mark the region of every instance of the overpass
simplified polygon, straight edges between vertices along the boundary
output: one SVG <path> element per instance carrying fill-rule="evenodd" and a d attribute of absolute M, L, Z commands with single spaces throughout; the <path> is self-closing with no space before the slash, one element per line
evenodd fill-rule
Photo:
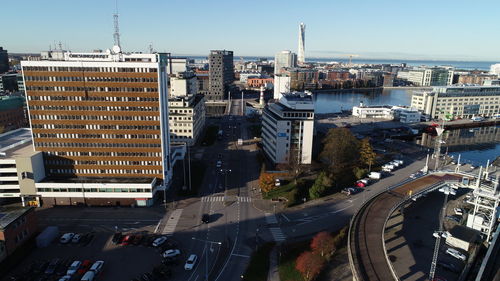
<path fill-rule="evenodd" d="M 353 279 L 357 281 L 374 280 L 399 280 L 386 253 L 384 238 L 385 227 L 390 215 L 399 207 L 412 198 L 418 197 L 425 193 L 432 191 L 451 182 L 455 183 L 462 179 L 463 175 L 452 173 L 442 173 L 433 173 L 414 180 L 410 179 L 379 193 L 366 202 L 356 213 L 351 220 L 348 238 L 348 252 L 350 265 L 353 275 Z"/>

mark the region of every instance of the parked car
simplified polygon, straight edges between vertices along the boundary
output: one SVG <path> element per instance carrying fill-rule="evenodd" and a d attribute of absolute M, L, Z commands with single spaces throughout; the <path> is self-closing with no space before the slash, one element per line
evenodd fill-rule
<path fill-rule="evenodd" d="M 136 234 L 138 235 L 135 235 L 133 240 L 132 243 L 132 244 L 137 245 L 141 244 L 142 241 L 144 236 L 140 234 Z"/>
<path fill-rule="evenodd" d="M 71 280 L 71 276 L 70 275 L 66 275 L 57 280 L 60 281 L 70 281 Z"/>
<path fill-rule="evenodd" d="M 121 245 L 125 245 L 124 246 L 128 245 L 133 241 L 134 237 L 131 235 L 126 235 L 121 242 Z"/>
<path fill-rule="evenodd" d="M 104 265 L 104 261 L 100 260 L 95 262 L 94 263 L 90 268 L 89 270 L 95 272 L 95 274 L 99 274 L 101 272 Z"/>
<path fill-rule="evenodd" d="M 468 258 L 463 254 L 457 250 L 452 248 L 448 248 L 445 253 L 453 257 L 461 260 L 464 261 Z"/>
<path fill-rule="evenodd" d="M 455 216 L 446 216 L 445 218 L 449 220 L 451 220 L 457 223 L 460 223 L 460 218 L 459 218 Z"/>
<path fill-rule="evenodd" d="M 51 260 L 44 273 L 50 275 L 55 273 L 56 269 L 60 262 L 60 260 L 59 258 L 55 258 Z"/>
<path fill-rule="evenodd" d="M 114 244 L 117 244 L 121 242 L 123 236 L 121 232 L 117 232 L 113 235 L 112 239 L 112 243 Z"/>
<path fill-rule="evenodd" d="M 221 160 L 217 160 L 216 165 L 217 168 L 221 168 L 222 164 L 222 161 Z"/>
<path fill-rule="evenodd" d="M 80 234 L 76 234 L 72 237 L 71 242 L 77 244 L 75 243 L 79 243 L 82 237 Z"/>
<path fill-rule="evenodd" d="M 463 214 L 463 209 L 459 208 L 454 208 L 454 211 L 455 215 L 459 215 L 462 216 Z"/>
<path fill-rule="evenodd" d="M 76 273 L 80 267 L 82 263 L 81 261 L 74 261 L 70 266 L 67 271 L 66 274 L 67 275 L 72 275 Z"/>
<path fill-rule="evenodd" d="M 185 270 L 191 270 L 193 269 L 195 265 L 197 260 L 197 256 L 195 254 L 191 254 L 187 260 L 184 267 Z"/>
<path fill-rule="evenodd" d="M 456 266 L 454 264 L 443 262 L 439 262 L 438 261 L 437 266 L 454 273 L 460 273 L 460 269 Z"/>
<path fill-rule="evenodd" d="M 161 236 L 157 238 L 153 241 L 152 246 L 154 247 L 158 247 L 162 245 L 167 239 L 167 237 L 165 236 Z"/>
<path fill-rule="evenodd" d="M 181 254 L 180 250 L 176 249 L 170 249 L 168 250 L 167 250 L 161 255 L 165 258 L 171 257 L 175 257 Z"/>
<path fill-rule="evenodd" d="M 202 217 L 202 219 L 201 219 L 203 223 L 208 223 L 210 222 L 210 218 L 209 214 L 203 214 Z"/>
<path fill-rule="evenodd" d="M 66 244 L 70 242 L 75 235 L 74 233 L 66 233 L 62 235 L 60 239 L 60 243 L 62 244 Z"/>
<path fill-rule="evenodd" d="M 93 281 L 95 277 L 96 273 L 92 271 L 88 271 L 82 276 L 81 281 Z"/>
<path fill-rule="evenodd" d="M 92 264 L 93 263 L 89 260 L 84 260 L 81 265 L 79 269 L 78 270 L 78 274 L 82 275 L 89 270 L 89 269 Z"/>

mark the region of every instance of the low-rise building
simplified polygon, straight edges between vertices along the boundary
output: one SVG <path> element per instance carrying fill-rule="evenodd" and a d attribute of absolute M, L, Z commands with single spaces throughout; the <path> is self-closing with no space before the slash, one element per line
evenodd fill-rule
<path fill-rule="evenodd" d="M 0 96 L 0 133 L 1 133 L 17 129 L 22 127 L 27 126 L 27 122 L 25 106 L 25 98 L 22 96 Z"/>
<path fill-rule="evenodd" d="M 398 72 L 397 77 L 401 79 L 407 80 L 416 86 L 425 86 L 423 87 L 432 86 L 444 86 L 452 84 L 454 71 L 452 69 L 436 67 L 430 68 L 424 68 L 408 70 Z"/>
<path fill-rule="evenodd" d="M 463 74 L 459 75 L 458 80 L 458 84 L 471 84 L 484 85 L 485 81 L 490 80 L 494 80 L 498 78 L 498 75 L 494 74 L 478 73 L 472 73 L 468 74 Z"/>
<path fill-rule="evenodd" d="M 37 222 L 35 212 L 33 207 L 0 207 L 0 262 L 16 251 L 20 247 L 26 243 L 37 231 Z"/>
<path fill-rule="evenodd" d="M 169 125 L 171 142 L 179 142 L 186 143 L 190 146 L 194 145 L 200 137 L 205 125 L 205 101 L 203 95 L 189 95 L 189 96 L 169 98 Z"/>
<path fill-rule="evenodd" d="M 352 115 L 361 118 L 376 118 L 392 120 L 393 119 L 392 110 L 392 106 L 385 105 L 377 106 L 365 106 L 361 104 L 360 106 L 354 106 L 352 109 Z"/>
<path fill-rule="evenodd" d="M 305 93 L 300 93 L 294 92 L 283 94 L 277 103 L 269 103 L 265 108 L 263 112 L 262 133 L 263 146 L 265 154 L 275 163 L 288 163 L 295 160 L 299 163 L 304 164 L 310 164 L 312 160 L 312 149 L 314 129 L 314 104 L 312 95 Z"/>
<path fill-rule="evenodd" d="M 412 96 L 411 107 L 415 108 L 425 114 L 429 115 L 433 118 L 444 118 L 449 119 L 458 117 L 463 118 L 470 118 L 476 116 L 490 117 L 500 113 L 500 86 L 477 86 L 457 85 L 459 86 L 435 87 L 430 91 L 415 92 Z"/>
<path fill-rule="evenodd" d="M 478 242 L 480 238 L 480 232 L 471 228 L 459 225 L 455 225 L 452 229 L 449 230 L 450 234 L 446 239 L 446 244 L 447 244 L 453 247 L 461 249 L 468 252 L 473 244 Z"/>
<path fill-rule="evenodd" d="M 264 87 L 268 89 L 271 89 L 273 86 L 274 79 L 272 78 L 248 78 L 247 81 L 247 86 L 251 88 L 257 88 Z"/>

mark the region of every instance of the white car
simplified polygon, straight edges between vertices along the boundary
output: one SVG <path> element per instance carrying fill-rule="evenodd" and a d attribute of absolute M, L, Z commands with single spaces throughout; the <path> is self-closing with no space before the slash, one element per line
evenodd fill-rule
<path fill-rule="evenodd" d="M 278 187 L 282 184 L 281 183 L 280 179 L 275 179 L 275 186 Z"/>
<path fill-rule="evenodd" d="M 65 233 L 65 234 L 61 236 L 60 241 L 60 243 L 65 244 L 69 243 L 75 235 L 74 233 Z"/>
<path fill-rule="evenodd" d="M 81 235 L 80 234 L 76 234 L 72 237 L 71 242 L 77 244 L 75 243 L 79 243 L 81 239 Z"/>
<path fill-rule="evenodd" d="M 463 209 L 459 208 L 454 208 L 454 212 L 457 216 L 458 215 L 462 216 L 463 214 Z"/>
<path fill-rule="evenodd" d="M 100 260 L 98 261 L 97 261 L 90 267 L 89 271 L 92 271 L 96 273 L 97 274 L 102 270 L 104 263 L 104 261 Z"/>
<path fill-rule="evenodd" d="M 464 261 L 467 259 L 465 255 L 461 253 L 457 250 L 452 248 L 448 248 L 446 251 L 447 254 L 451 256 L 461 260 Z"/>
<path fill-rule="evenodd" d="M 162 244 L 166 242 L 167 238 L 166 236 L 162 236 L 160 237 L 155 239 L 152 244 L 153 247 L 158 247 L 162 245 Z"/>
<path fill-rule="evenodd" d="M 438 238 L 440 237 L 440 232 L 439 231 L 435 231 L 434 233 L 433 231 L 433 237 Z"/>
<path fill-rule="evenodd" d="M 67 281 L 71 280 L 71 276 L 70 275 L 66 275 L 62 277 L 57 281 Z"/>
<path fill-rule="evenodd" d="M 170 249 L 168 250 L 167 250 L 161 255 L 165 258 L 171 257 L 175 257 L 181 254 L 180 250 L 176 249 Z"/>
<path fill-rule="evenodd" d="M 66 275 L 72 275 L 76 273 L 80 267 L 82 263 L 81 261 L 74 261 L 70 266 L 67 271 Z"/>
<path fill-rule="evenodd" d="M 221 160 L 217 160 L 216 165 L 217 168 L 221 168 L 222 164 L 222 161 Z"/>
<path fill-rule="evenodd" d="M 451 237 L 451 236 L 450 232 L 446 231 L 443 231 L 441 234 L 442 238 L 446 238 L 445 239 L 449 237 Z"/>
<path fill-rule="evenodd" d="M 198 257 L 194 254 L 191 254 L 187 260 L 184 267 L 185 270 L 191 270 L 193 269 L 195 264 L 196 264 L 197 258 Z"/>

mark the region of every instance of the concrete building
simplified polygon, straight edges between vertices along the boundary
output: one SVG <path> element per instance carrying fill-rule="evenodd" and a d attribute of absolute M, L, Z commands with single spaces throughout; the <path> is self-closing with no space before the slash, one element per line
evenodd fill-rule
<path fill-rule="evenodd" d="M 290 88 L 291 80 L 290 76 L 285 74 L 281 74 L 279 75 L 275 75 L 274 79 L 274 83 L 273 87 L 274 87 L 273 99 L 278 100 L 282 97 L 282 94 L 290 92 Z"/>
<path fill-rule="evenodd" d="M 264 87 L 267 89 L 272 89 L 273 87 L 274 79 L 272 78 L 250 78 L 248 79 L 247 80 L 247 86 L 250 88 L 254 88 L 254 89 L 262 87 Z"/>
<path fill-rule="evenodd" d="M 38 226 L 35 212 L 33 207 L 27 207 L 23 208 L 17 207 L 0 207 L 0 263 L 19 248 L 23 246 L 37 231 Z"/>
<path fill-rule="evenodd" d="M 316 69 L 295 68 L 285 69 L 284 74 L 290 77 L 290 89 L 293 91 L 302 91 L 308 89 L 317 89 L 317 84 L 319 80 L 319 73 Z"/>
<path fill-rule="evenodd" d="M 431 86 L 444 86 L 451 85 L 453 80 L 453 75 L 454 71 L 450 69 L 434 67 L 435 68 L 428 68 L 418 69 L 403 71 L 399 71 L 397 77 L 401 79 L 404 79 L 412 83 L 413 85 L 426 87 Z"/>
<path fill-rule="evenodd" d="M 247 83 L 247 80 L 250 78 L 260 78 L 262 77 L 262 73 L 257 71 L 242 71 L 244 72 L 240 72 L 236 74 L 239 75 L 239 81 L 243 83 Z"/>
<path fill-rule="evenodd" d="M 354 106 L 352 109 L 352 115 L 361 118 L 376 118 L 392 120 L 393 118 L 392 110 L 392 106 L 365 106 L 361 104 L 360 106 Z"/>
<path fill-rule="evenodd" d="M 297 67 L 297 55 L 289 50 L 285 50 L 280 52 L 275 55 L 274 66 L 274 75 L 282 73 L 282 69 L 285 68 Z"/>
<path fill-rule="evenodd" d="M 500 63 L 496 63 L 498 64 L 494 64 L 490 66 L 490 73 L 497 75 L 497 77 L 500 77 Z"/>
<path fill-rule="evenodd" d="M 450 119 L 458 117 L 463 118 L 470 118 L 476 116 L 490 117 L 500 113 L 500 86 L 469 86 L 457 85 L 459 86 L 437 87 L 433 87 L 432 91 L 415 92 L 412 96 L 411 103 L 411 107 L 415 108 L 423 113 L 435 118 L 441 119 L 443 118 Z"/>
<path fill-rule="evenodd" d="M 299 28 L 298 48 L 298 51 L 297 62 L 300 66 L 301 65 L 305 64 L 305 30 L 306 26 L 304 23 L 300 23 Z"/>
<path fill-rule="evenodd" d="M 471 84 L 484 85 L 485 81 L 498 79 L 498 75 L 494 74 L 478 73 L 470 73 L 468 74 L 460 74 L 458 77 L 458 84 Z"/>
<path fill-rule="evenodd" d="M 170 138 L 172 143 L 185 143 L 190 146 L 194 145 L 202 134 L 205 124 L 205 104 L 203 95 L 187 95 L 182 97 L 180 96 L 174 97 L 169 99 L 169 120 Z"/>
<path fill-rule="evenodd" d="M 28 125 L 27 122 L 25 107 L 25 98 L 21 96 L 0 96 L 0 133 L 1 133 L 17 129 Z"/>
<path fill-rule="evenodd" d="M 21 61 L 23 71 L 35 152 L 43 152 L 45 171 L 44 179 L 35 183 L 37 195 L 47 204 L 132 205 L 142 206 L 151 204 L 155 195 L 169 186 L 172 174 L 171 163 L 168 109 L 167 68 L 168 54 L 159 54 L 122 53 L 116 45 L 113 52 L 76 53 L 68 52 L 64 53 L 64 60 Z"/>
<path fill-rule="evenodd" d="M 263 146 L 265 154 L 275 163 L 288 163 L 295 160 L 300 163 L 305 164 L 310 164 L 312 160 L 312 149 L 314 130 L 314 105 L 312 95 L 294 92 L 283 94 L 278 102 L 268 104 L 263 111 L 262 134 Z"/>
<path fill-rule="evenodd" d="M 4 73 L 9 71 L 9 63 L 8 54 L 7 50 L 4 50 L 3 47 L 0 47 L 0 73 Z"/>
<path fill-rule="evenodd" d="M 220 101 L 224 100 L 227 94 L 228 86 L 230 84 L 234 81 L 234 73 L 233 52 L 224 50 L 212 50 L 209 55 L 209 93 L 206 97 L 207 101 Z"/>
<path fill-rule="evenodd" d="M 184 71 L 182 72 L 178 72 L 170 76 L 170 97 L 182 97 L 194 95 L 198 94 L 198 82 L 196 77 L 194 73 L 190 71 Z"/>
<path fill-rule="evenodd" d="M 23 82 L 22 75 L 18 73 L 6 73 L 0 75 L 0 92 L 15 92 L 24 91 L 24 86 Z"/>

